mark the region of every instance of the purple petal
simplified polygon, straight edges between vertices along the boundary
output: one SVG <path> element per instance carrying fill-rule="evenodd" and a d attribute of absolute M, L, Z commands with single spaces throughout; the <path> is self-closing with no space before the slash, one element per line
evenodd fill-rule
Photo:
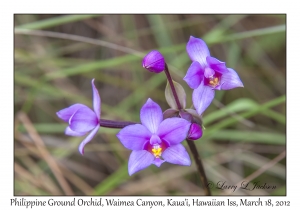
<path fill-rule="evenodd" d="M 198 88 L 193 91 L 192 100 L 193 98 L 193 104 L 199 115 L 201 115 L 211 103 L 214 98 L 215 92 L 211 87 L 207 86 L 205 86 L 203 82 L 202 82 Z"/>
<path fill-rule="evenodd" d="M 206 57 L 211 55 L 208 48 L 205 42 L 201 39 L 190 36 L 190 38 L 187 44 L 186 49 L 188 54 L 192 61 L 198 61 L 203 69 L 207 66 Z"/>
<path fill-rule="evenodd" d="M 116 135 L 124 146 L 125 147 L 128 149 L 133 150 L 141 150 L 143 149 L 146 142 L 149 141 L 152 135 L 148 129 L 144 126 L 140 124 L 134 124 L 136 125 L 131 125 L 127 126 L 124 128 Z"/>
<path fill-rule="evenodd" d="M 82 144 L 80 144 L 78 149 L 81 154 L 83 155 L 84 153 L 84 147 L 87 143 L 91 141 L 94 136 L 95 136 L 98 131 L 100 127 L 100 125 L 97 125 L 91 132 L 81 143 Z"/>
<path fill-rule="evenodd" d="M 74 131 L 68 126 L 65 130 L 65 134 L 71 136 L 82 136 L 86 134 L 86 132 L 79 133 L 79 132 Z"/>
<path fill-rule="evenodd" d="M 213 57 L 210 57 L 210 56 L 206 58 L 206 60 L 208 64 L 213 70 L 223 74 L 228 72 L 225 62 L 220 61 L 217 59 Z"/>
<path fill-rule="evenodd" d="M 157 133 L 160 138 L 166 141 L 171 145 L 174 145 L 179 143 L 185 139 L 189 130 L 190 124 L 191 123 L 186 120 L 181 118 L 167 118 L 169 119 L 165 119 L 160 125 Z"/>
<path fill-rule="evenodd" d="M 214 76 L 215 72 L 215 71 L 208 67 L 209 68 L 205 68 L 204 75 L 207 79 L 208 78 Z"/>
<path fill-rule="evenodd" d="M 66 122 L 69 122 L 70 117 L 80 108 L 84 107 L 88 107 L 82 104 L 75 104 L 71 106 L 61 110 L 56 113 L 59 118 Z"/>
<path fill-rule="evenodd" d="M 202 128 L 200 127 L 201 126 L 195 123 L 192 123 L 192 124 L 189 131 L 188 136 L 188 138 L 186 139 L 191 140 L 196 140 L 202 137 Z"/>
<path fill-rule="evenodd" d="M 140 150 L 136 151 L 132 151 L 132 152 L 129 158 L 128 167 L 128 171 L 130 176 L 135 173 L 139 171 L 144 169 L 152 164 L 155 158 L 151 153 L 145 150 Z"/>
<path fill-rule="evenodd" d="M 168 148 L 163 152 L 162 156 L 165 161 L 174 164 L 176 164 L 189 166 L 191 165 L 191 161 L 189 155 L 183 145 L 179 144 L 175 145 L 174 145 Z"/>
<path fill-rule="evenodd" d="M 158 167 L 162 166 L 160 165 L 166 161 L 164 160 L 159 159 L 161 158 L 155 158 L 153 162 L 153 164 L 157 166 Z"/>
<path fill-rule="evenodd" d="M 86 107 L 83 107 L 79 109 L 75 113 L 70 119 L 69 121 L 70 127 L 73 131 L 81 133 L 83 132 L 87 132 L 91 130 L 96 127 L 99 121 L 98 120 L 95 114 L 90 108 Z"/>
<path fill-rule="evenodd" d="M 159 73 L 165 69 L 165 61 L 163 56 L 159 51 L 155 50 L 154 50 L 150 52 L 143 58 L 142 64 L 143 68 L 145 68 L 150 71 L 152 72 Z"/>
<path fill-rule="evenodd" d="M 100 120 L 101 110 L 101 99 L 99 95 L 98 91 L 94 84 L 94 81 L 95 79 L 92 80 L 93 96 L 93 105 L 94 111 L 98 120 Z"/>
<path fill-rule="evenodd" d="M 184 78 L 182 79 L 188 84 L 190 88 L 195 89 L 198 87 L 203 79 L 203 69 L 199 63 L 200 62 L 194 61 L 189 68 Z"/>
<path fill-rule="evenodd" d="M 228 68 L 228 73 L 222 75 L 221 80 L 220 82 L 222 86 L 221 87 L 222 90 L 227 90 L 232 89 L 238 87 L 244 87 L 243 84 L 235 70 Z"/>
<path fill-rule="evenodd" d="M 145 103 L 141 109 L 140 114 L 140 118 L 143 125 L 149 129 L 149 131 L 153 133 L 153 134 L 156 133 L 157 130 L 160 123 L 162 122 L 163 118 L 162 110 L 161 110 L 160 106 L 149 98 L 146 103 Z"/>

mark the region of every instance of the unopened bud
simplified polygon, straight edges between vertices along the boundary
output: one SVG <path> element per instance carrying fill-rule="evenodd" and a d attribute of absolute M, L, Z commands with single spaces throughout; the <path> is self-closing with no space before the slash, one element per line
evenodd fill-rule
<path fill-rule="evenodd" d="M 144 68 L 150 71 L 151 72 L 158 73 L 162 72 L 165 68 L 165 61 L 163 56 L 159 51 L 155 50 L 154 50 L 150 52 L 143 58 L 142 64 L 143 68 Z"/>
<path fill-rule="evenodd" d="M 195 123 L 192 123 L 191 127 L 190 125 L 190 131 L 189 129 L 187 140 L 196 140 L 202 137 L 202 128 L 200 127 L 201 126 Z"/>

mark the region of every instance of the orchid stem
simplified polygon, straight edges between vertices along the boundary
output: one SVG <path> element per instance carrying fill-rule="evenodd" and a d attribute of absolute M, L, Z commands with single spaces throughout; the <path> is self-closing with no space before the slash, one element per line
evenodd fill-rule
<path fill-rule="evenodd" d="M 167 63 L 165 63 L 165 70 L 164 70 L 170 85 L 171 89 L 177 105 L 178 109 L 179 110 L 183 109 L 182 108 L 180 103 L 179 100 L 177 93 L 174 86 L 173 81 L 171 77 L 170 73 L 168 69 Z"/>
<path fill-rule="evenodd" d="M 100 125 L 101 127 L 114 128 L 119 128 L 117 129 L 123 128 L 129 125 L 137 124 L 136 122 L 122 121 L 114 121 L 110 120 L 100 119 Z"/>
<path fill-rule="evenodd" d="M 198 170 L 200 174 L 200 178 L 203 184 L 204 192 L 205 190 L 205 195 L 210 196 L 211 196 L 211 194 L 207 179 L 203 165 L 199 154 L 195 145 L 193 141 L 189 140 L 186 140 L 191 151 L 194 157 L 197 167 Z"/>
<path fill-rule="evenodd" d="M 204 168 L 199 154 L 195 145 L 193 141 L 189 140 L 186 140 L 191 151 L 195 160 L 199 174 L 200 174 L 200 178 L 203 184 L 203 187 L 206 195 L 210 196 L 211 194 L 209 186 L 208 188 L 208 183 Z M 182 108 L 176 91 L 170 73 L 168 69 L 167 63 L 165 63 L 165 70 L 164 70 L 168 80 L 174 97 L 179 111 L 180 110 L 183 109 Z"/>

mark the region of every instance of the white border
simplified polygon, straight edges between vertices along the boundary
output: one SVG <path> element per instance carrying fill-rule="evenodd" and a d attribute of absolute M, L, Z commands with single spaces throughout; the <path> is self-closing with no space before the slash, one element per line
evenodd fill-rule
<path fill-rule="evenodd" d="M 287 168 L 288 172 L 287 185 L 287 197 L 272 197 L 273 202 L 277 200 L 290 200 L 293 207 L 300 206 L 298 195 L 298 177 L 299 173 L 298 158 L 299 151 L 298 125 L 298 116 L 300 104 L 300 99 L 298 102 L 299 91 L 298 82 L 300 77 L 298 61 L 299 53 L 298 41 L 299 33 L 299 18 L 298 11 L 296 11 L 297 5 L 287 1 L 270 1 L 254 0 L 241 3 L 241 1 L 224 1 L 220 0 L 210 1 L 171 1 L 153 0 L 148 2 L 127 0 L 125 1 L 87 1 L 75 3 L 74 1 L 36 1 L 29 0 L 25 1 L 14 1 L 2 3 L 1 10 L 1 59 L 2 63 L 1 76 L 1 116 L 2 145 L 1 156 L 1 194 L 0 205 L 4 209 L 16 209 L 10 206 L 10 199 L 14 198 L 13 193 L 13 125 L 14 121 L 13 116 L 13 44 L 13 14 L 18 13 L 124 13 L 196 13 L 259 13 L 287 13 L 287 68 L 290 70 L 287 73 L 287 120 L 288 118 L 287 127 Z M 254 200 L 258 197 L 228 197 L 231 201 L 246 198 Z M 28 200 L 48 200 L 50 197 L 27 197 Z M 142 197 L 143 199 L 158 200 L 166 199 L 169 197 Z M 73 197 L 54 197 L 58 200 L 68 200 Z M 120 199 L 135 200 L 135 197 L 120 197 Z M 226 200 L 227 197 L 213 197 L 219 200 Z M 210 200 L 213 198 L 199 197 L 202 200 Z M 141 208 L 136 206 L 128 208 L 133 209 Z M 99 207 L 91 207 L 89 209 L 99 209 Z M 179 200 L 183 197 L 176 197 L 175 200 Z M 261 198 L 265 200 L 271 197 L 263 197 Z M 119 209 L 119 207 L 104 209 Z M 82 197 L 84 199 L 89 199 L 89 197 Z M 46 209 L 54 208 L 48 206 Z M 192 210 L 200 207 L 193 207 Z M 75 198 L 80 200 L 80 196 Z M 266 207 L 256 207 L 261 209 Z M 76 210 L 81 207 L 75 207 Z"/>

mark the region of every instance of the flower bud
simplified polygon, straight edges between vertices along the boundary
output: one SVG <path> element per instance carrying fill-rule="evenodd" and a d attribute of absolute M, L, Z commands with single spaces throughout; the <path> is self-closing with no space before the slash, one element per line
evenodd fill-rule
<path fill-rule="evenodd" d="M 202 128 L 200 127 L 201 126 L 195 123 L 191 123 L 193 124 L 190 127 L 190 129 L 188 133 L 187 140 L 196 140 L 202 137 Z"/>
<path fill-rule="evenodd" d="M 159 51 L 155 50 L 154 50 L 150 52 L 143 58 L 142 64 L 143 68 L 144 68 L 150 71 L 151 72 L 158 73 L 162 72 L 165 68 L 165 61 L 163 56 Z"/>

